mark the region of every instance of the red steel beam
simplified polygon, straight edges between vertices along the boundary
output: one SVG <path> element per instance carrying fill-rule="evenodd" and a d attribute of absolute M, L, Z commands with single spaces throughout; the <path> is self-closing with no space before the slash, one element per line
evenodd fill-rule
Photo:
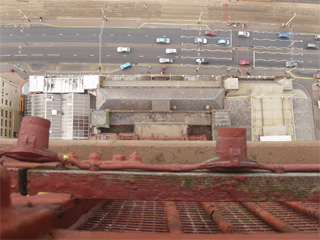
<path fill-rule="evenodd" d="M 213 206 L 211 202 L 201 202 L 202 205 L 206 212 L 210 217 L 212 221 L 216 224 L 221 231 L 225 233 L 235 233 L 239 232 L 234 226 L 233 224 L 228 221 L 227 220 L 218 210 L 217 208 Z"/>
<path fill-rule="evenodd" d="M 193 239 L 210 240 L 214 239 L 225 240 L 235 239 L 240 240 L 280 240 L 299 240 L 303 239 L 314 240 L 319 240 L 319 233 L 311 233 L 307 234 L 299 233 L 268 233 L 246 234 L 234 234 L 236 233 L 228 234 L 185 234 L 163 233 L 153 233 L 131 232 L 124 233 L 114 232 L 90 231 L 81 231 L 65 230 L 59 229 L 54 236 L 57 239 L 63 240 L 64 239 L 112 239 L 116 240 L 131 239 L 147 240 L 152 239 L 164 240 L 171 239 L 182 239 L 186 240 Z"/>
<path fill-rule="evenodd" d="M 292 233 L 298 232 L 300 231 L 293 227 L 291 225 L 286 223 L 277 217 L 273 215 L 267 211 L 262 208 L 251 202 L 242 202 L 243 205 L 254 214 L 270 226 L 280 232 L 287 233 Z"/>
<path fill-rule="evenodd" d="M 170 233 L 183 233 L 182 225 L 180 215 L 176 205 L 174 201 L 165 201 L 166 214 L 167 226 Z"/>
<path fill-rule="evenodd" d="M 315 218 L 319 220 L 320 220 L 320 211 L 314 208 L 310 207 L 307 206 L 300 202 L 284 202 L 282 203 L 302 213 Z"/>
<path fill-rule="evenodd" d="M 154 172 L 122 171 L 98 171 L 76 170 L 30 169 L 27 173 L 27 182 L 28 193 L 32 195 L 42 192 L 48 192 L 69 193 L 75 197 L 81 199 L 115 199 L 138 200 L 173 201 L 199 201 L 203 202 L 220 201 L 238 202 L 247 201 L 297 201 L 301 200 L 313 202 L 319 202 L 319 174 L 315 173 L 284 174 L 262 173 L 217 173 L 205 171 L 188 173 Z"/>

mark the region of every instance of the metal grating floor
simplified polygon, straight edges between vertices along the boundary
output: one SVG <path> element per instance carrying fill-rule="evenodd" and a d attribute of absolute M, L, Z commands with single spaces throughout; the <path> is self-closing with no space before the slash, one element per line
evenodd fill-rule
<path fill-rule="evenodd" d="M 83 224 L 77 230 L 105 231 L 110 231 L 125 232 L 130 231 L 153 232 L 167 232 L 166 219 L 165 209 L 164 202 L 156 201 L 146 201 L 108 200 L 104 200 L 106 201 L 100 209 L 90 218 Z"/>
<path fill-rule="evenodd" d="M 212 204 L 218 208 L 220 213 L 242 233 L 257 232 L 276 232 L 275 230 L 265 223 L 260 219 L 254 215 L 252 213 L 239 203 L 235 202 L 216 202 Z"/>
<path fill-rule="evenodd" d="M 177 208 L 179 211 L 182 224 L 182 228 L 184 233 L 200 233 L 204 234 L 217 233 L 221 233 L 216 224 L 212 222 L 209 216 L 207 215 L 200 202 L 184 202 L 178 201 L 180 202 L 176 202 Z"/>
<path fill-rule="evenodd" d="M 165 202 L 161 201 L 140 201 L 118 200 L 103 200 L 105 201 L 101 208 L 97 210 L 94 214 L 78 227 L 78 230 L 101 231 L 129 232 L 129 231 L 152 232 L 168 232 Z M 277 231 L 265 223 L 259 218 L 252 213 L 240 203 L 234 202 L 213 202 L 212 205 L 217 208 L 227 221 L 233 224 L 236 229 L 241 233 L 250 233 L 275 232 Z M 200 202 L 192 202 L 176 201 L 176 206 L 179 212 L 181 221 L 181 228 L 184 233 L 207 234 L 211 234 L 222 233 L 216 224 L 212 221 Z M 254 204 L 262 208 L 283 221 L 289 224 L 297 230 L 308 233 L 320 232 L 320 225 L 318 220 L 303 214 L 281 203 L 275 202 L 255 202 Z M 308 203 L 307 206 L 319 209 L 319 203 Z"/>
<path fill-rule="evenodd" d="M 319 232 L 320 228 L 319 221 L 313 218 L 298 212 L 293 209 L 292 209 L 281 203 L 277 202 L 259 202 L 261 203 L 256 203 L 257 206 L 261 207 L 273 215 L 285 222 L 288 223 L 300 231 L 307 232 Z"/>

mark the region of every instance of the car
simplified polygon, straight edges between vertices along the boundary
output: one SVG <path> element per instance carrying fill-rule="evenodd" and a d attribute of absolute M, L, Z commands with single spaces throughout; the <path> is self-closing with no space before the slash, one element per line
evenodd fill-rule
<path fill-rule="evenodd" d="M 168 48 L 165 50 L 166 54 L 177 54 L 178 53 L 178 49 L 170 49 Z"/>
<path fill-rule="evenodd" d="M 307 43 L 306 45 L 306 49 L 318 49 L 318 44 L 314 43 Z"/>
<path fill-rule="evenodd" d="M 206 31 L 205 32 L 205 36 L 217 36 L 217 31 L 208 30 Z"/>
<path fill-rule="evenodd" d="M 239 60 L 239 65 L 251 65 L 251 64 L 250 60 Z"/>
<path fill-rule="evenodd" d="M 207 39 L 202 37 L 196 37 L 195 40 L 196 45 L 198 43 L 206 44 L 207 43 Z"/>
<path fill-rule="evenodd" d="M 316 34 L 318 35 L 315 35 L 315 40 L 320 40 L 320 34 Z"/>
<path fill-rule="evenodd" d="M 118 47 L 117 50 L 117 52 L 121 53 L 124 52 L 129 52 L 132 50 L 128 47 Z"/>
<path fill-rule="evenodd" d="M 320 79 L 320 73 L 318 72 L 316 73 L 314 73 L 313 76 L 314 79 Z"/>
<path fill-rule="evenodd" d="M 294 61 L 287 61 L 285 65 L 287 69 L 288 68 L 294 68 L 298 67 L 298 63 Z"/>
<path fill-rule="evenodd" d="M 225 46 L 230 44 L 230 41 L 227 39 L 222 39 L 218 40 L 218 45 L 224 45 Z"/>
<path fill-rule="evenodd" d="M 240 37 L 250 37 L 250 33 L 245 31 L 239 31 L 237 36 Z"/>
<path fill-rule="evenodd" d="M 173 59 L 169 58 L 160 58 L 159 61 L 159 63 L 173 63 Z"/>
<path fill-rule="evenodd" d="M 197 58 L 196 61 L 197 64 L 209 64 L 209 60 L 206 58 Z"/>
<path fill-rule="evenodd" d="M 163 38 L 156 38 L 156 43 L 159 44 L 170 44 L 171 40 L 170 42 L 170 38 L 166 38 L 162 37 Z"/>
<path fill-rule="evenodd" d="M 291 34 L 289 33 L 279 33 L 278 36 L 279 39 L 290 39 L 291 38 Z"/>
<path fill-rule="evenodd" d="M 123 70 L 128 68 L 132 66 L 133 65 L 129 62 L 125 63 L 121 65 L 120 66 L 121 69 Z"/>

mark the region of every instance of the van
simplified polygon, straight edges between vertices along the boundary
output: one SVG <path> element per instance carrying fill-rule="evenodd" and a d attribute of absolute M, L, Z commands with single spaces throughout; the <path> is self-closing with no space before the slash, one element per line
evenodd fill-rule
<path fill-rule="evenodd" d="M 314 43 L 307 43 L 306 45 L 306 49 L 318 49 L 318 44 Z"/>
<path fill-rule="evenodd" d="M 250 33 L 245 31 L 239 31 L 237 36 L 240 37 L 250 37 Z"/>

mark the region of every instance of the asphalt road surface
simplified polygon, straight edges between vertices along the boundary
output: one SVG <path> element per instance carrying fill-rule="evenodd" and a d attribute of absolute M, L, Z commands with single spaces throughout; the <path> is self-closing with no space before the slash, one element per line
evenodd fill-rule
<path fill-rule="evenodd" d="M 172 58 L 174 64 L 196 66 L 196 59 L 200 57 L 209 59 L 208 68 L 238 66 L 239 60 L 250 60 L 252 64 L 248 67 L 259 69 L 284 69 L 286 61 L 296 61 L 301 69 L 320 69 L 320 63 L 319 50 L 313 50 L 305 49 L 306 43 L 317 43 L 313 35 L 304 35 L 300 33 L 294 33 L 291 40 L 278 39 L 278 32 L 249 31 L 251 37 L 237 37 L 237 30 L 221 29 L 214 29 L 218 31 L 218 37 L 208 37 L 204 36 L 205 29 L 195 30 L 194 28 L 182 27 L 180 28 L 143 28 L 139 29 L 105 28 L 102 35 L 101 60 L 104 64 L 108 63 L 121 64 L 125 62 L 131 62 L 137 64 L 154 64 L 159 63 L 159 58 Z M 99 40 L 100 28 L 59 28 L 43 26 L 33 26 L 27 29 L 21 26 L 17 28 L 11 27 L 4 27 L 0 28 L 1 62 L 40 62 L 57 63 L 61 62 L 82 63 L 99 63 Z M 156 37 L 168 37 L 172 40 L 170 44 L 155 44 Z M 131 53 L 117 53 L 116 48 L 120 46 L 127 46 L 131 48 Z M 177 48 L 179 53 L 175 55 L 169 55 L 164 52 L 166 48 Z M 207 38 L 207 44 L 196 44 L 194 39 L 199 36 Z M 221 46 L 217 44 L 220 39 L 230 40 L 230 46 Z"/>

